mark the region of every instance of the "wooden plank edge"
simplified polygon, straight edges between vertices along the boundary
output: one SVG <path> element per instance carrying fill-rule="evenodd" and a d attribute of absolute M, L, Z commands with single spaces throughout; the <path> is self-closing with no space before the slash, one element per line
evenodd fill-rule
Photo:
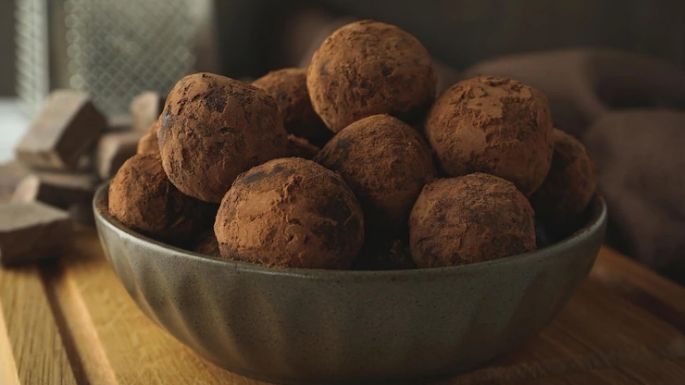
<path fill-rule="evenodd" d="M 4 325 L 9 341 L 9 346 L 14 357 L 14 365 L 19 379 L 19 383 L 29 385 L 36 383 L 43 384 L 78 384 L 65 348 L 61 333 L 54 318 L 53 310 L 47 298 L 46 288 L 41 278 L 39 265 L 35 264 L 25 266 L 19 266 L 8 269 L 0 269 L 0 296 L 4 299 L 0 311 L 4 318 Z"/>
<path fill-rule="evenodd" d="M 646 310 L 677 328 L 680 332 L 685 334 L 685 288 L 632 260 L 605 246 L 601 250 L 600 255 L 590 274 L 591 278 L 609 288 L 632 303 Z"/>
<path fill-rule="evenodd" d="M 17 368 L 12 351 L 11 344 L 3 313 L 4 312 L 0 311 L 0 383 L 6 385 L 20 385 Z M 0 309 L 3 309 L 0 297 L 0 299 Z"/>
<path fill-rule="evenodd" d="M 627 350 L 600 352 L 592 354 L 561 359 L 552 359 L 540 362 L 529 362 L 505 366 L 485 366 L 476 370 L 458 375 L 454 378 L 440 381 L 439 385 L 475 385 L 497 383 L 545 383 L 554 379 L 562 379 L 570 375 L 584 373 L 588 374 L 607 369 L 618 371 L 629 376 L 634 377 L 633 371 L 642 365 L 656 365 L 665 364 L 685 360 L 685 346 L 678 344 L 673 344 L 669 346 L 645 346 Z M 678 365 L 681 369 L 681 374 L 685 373 L 685 367 Z"/>
<path fill-rule="evenodd" d="M 685 287 L 654 271 L 634 260 L 621 254 L 608 246 L 603 246 L 600 254 L 598 270 L 593 272 L 600 279 L 614 280 L 622 278 L 629 281 L 632 284 L 650 293 L 665 302 L 670 303 L 677 307 L 681 312 L 685 313 Z"/>
<path fill-rule="evenodd" d="M 88 309 L 70 274 L 59 261 L 48 269 L 43 271 L 43 277 L 55 315 L 65 340 L 65 345 L 69 345 L 69 354 L 76 362 L 71 364 L 80 372 L 80 377 L 86 377 L 84 383 L 103 385 L 119 385 L 115 372 L 111 365 L 93 322 Z"/>

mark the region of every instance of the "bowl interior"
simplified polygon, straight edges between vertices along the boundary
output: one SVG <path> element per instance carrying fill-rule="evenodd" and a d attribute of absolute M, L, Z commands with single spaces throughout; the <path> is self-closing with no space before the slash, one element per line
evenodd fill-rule
<path fill-rule="evenodd" d="M 606 226 L 607 216 L 606 204 L 602 196 L 596 195 L 593 199 L 576 226 L 577 230 L 562 237 L 557 237 L 553 243 L 544 244 L 539 248 L 529 252 L 492 260 L 456 266 L 392 270 L 341 270 L 271 267 L 246 262 L 225 260 L 202 254 L 160 241 L 129 228 L 108 213 L 108 189 L 109 183 L 104 183 L 96 192 L 93 202 L 94 212 L 98 220 L 110 226 L 120 232 L 136 238 L 154 248 L 168 250 L 199 262 L 222 264 L 238 270 L 270 274 L 280 274 L 310 277 L 325 275 L 336 276 L 361 276 L 398 275 L 433 274 L 473 268 L 477 266 L 497 265 L 510 263 L 516 261 L 539 258 L 542 251 L 547 255 L 564 250 L 589 237 Z"/>

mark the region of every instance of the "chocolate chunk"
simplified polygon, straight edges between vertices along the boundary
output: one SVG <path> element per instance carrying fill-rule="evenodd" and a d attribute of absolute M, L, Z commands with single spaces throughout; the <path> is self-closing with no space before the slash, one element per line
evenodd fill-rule
<path fill-rule="evenodd" d="M 70 241 L 72 233 L 72 225 L 67 212 L 36 202 L 29 203 L 11 203 L 0 205 L 0 263 L 4 265 L 15 265 L 59 256 L 66 244 Z"/>
<path fill-rule="evenodd" d="M 143 132 L 137 131 L 131 132 L 116 132 L 103 135 L 100 139 L 97 146 L 95 160 L 95 167 L 100 178 L 105 179 L 112 177 L 127 159 L 136 154 L 138 142 L 143 135 Z"/>
<path fill-rule="evenodd" d="M 12 202 L 28 202 L 39 201 L 57 207 L 64 209 L 68 209 L 71 205 L 79 203 L 89 203 L 92 198 L 97 182 L 97 181 L 91 174 L 73 173 L 60 173 L 38 172 L 25 177 L 16 188 L 12 198 Z"/>
<path fill-rule="evenodd" d="M 153 91 L 147 91 L 140 94 L 133 99 L 130 105 L 130 111 L 132 119 L 132 126 L 134 130 L 143 132 L 147 131 L 152 123 L 157 120 L 163 109 L 165 100 L 161 95 Z"/>
<path fill-rule="evenodd" d="M 63 170 L 77 168 L 79 164 L 79 159 L 91 149 L 95 142 L 107 125 L 106 119 L 94 106 L 85 93 L 72 90 L 60 90 L 52 93 L 48 99 L 42 111 L 34 121 L 16 148 L 16 154 L 18 159 L 27 165 L 38 168 Z"/>

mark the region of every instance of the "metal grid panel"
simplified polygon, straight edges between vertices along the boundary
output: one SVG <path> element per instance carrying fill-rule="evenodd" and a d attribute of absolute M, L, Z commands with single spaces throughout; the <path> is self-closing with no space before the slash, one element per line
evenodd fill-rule
<path fill-rule="evenodd" d="M 21 100 L 24 107 L 29 113 L 33 113 L 41 104 L 47 95 L 50 87 L 49 76 L 48 21 L 48 10 L 46 0 L 16 0 L 15 18 L 16 44 L 17 93 Z"/>
<path fill-rule="evenodd" d="M 64 0 L 65 20 L 69 81 L 71 87 L 89 91 L 96 104 L 107 113 L 116 114 L 127 111 L 129 102 L 135 95 L 144 90 L 167 91 L 178 79 L 192 70 L 195 60 L 192 48 L 198 21 L 192 17 L 192 0 Z"/>

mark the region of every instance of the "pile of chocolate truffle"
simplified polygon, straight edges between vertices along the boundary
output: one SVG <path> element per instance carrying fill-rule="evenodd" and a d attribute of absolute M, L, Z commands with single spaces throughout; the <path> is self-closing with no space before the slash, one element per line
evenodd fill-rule
<path fill-rule="evenodd" d="M 109 211 L 123 224 L 154 238 L 218 258 L 279 267 L 342 269 L 387 269 L 437 267 L 484 261 L 530 251 L 540 245 L 540 234 L 568 234 L 582 217 L 594 195 L 596 186 L 592 163 L 581 143 L 553 127 L 547 98 L 536 89 L 509 78 L 481 76 L 457 82 L 435 99 L 436 81 L 430 54 L 415 37 L 395 26 L 373 21 L 358 21 L 342 27 L 330 35 L 315 52 L 307 69 L 284 69 L 272 72 L 250 84 L 215 74 L 201 73 L 185 76 L 171 89 L 162 113 L 139 144 L 138 153 L 122 166 L 109 186 Z"/>

